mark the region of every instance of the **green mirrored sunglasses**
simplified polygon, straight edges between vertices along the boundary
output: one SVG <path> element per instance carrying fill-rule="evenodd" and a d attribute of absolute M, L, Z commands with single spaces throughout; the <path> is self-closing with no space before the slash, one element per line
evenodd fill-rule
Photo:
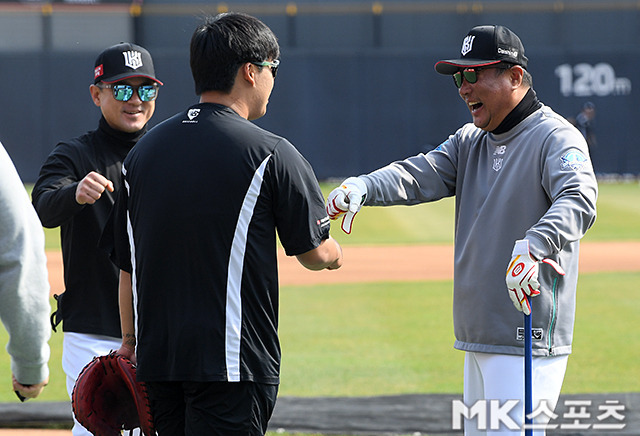
<path fill-rule="evenodd" d="M 505 70 L 511 68 L 512 65 L 500 65 L 496 66 L 491 66 L 479 68 L 469 68 L 463 69 L 453 74 L 453 79 L 455 84 L 457 88 L 461 88 L 463 81 L 463 77 L 468 83 L 472 84 L 476 83 L 478 79 L 478 72 L 488 69 L 501 69 Z"/>
<path fill-rule="evenodd" d="M 105 84 L 101 83 L 96 85 L 102 89 L 112 89 L 114 98 L 118 101 L 122 101 L 125 102 L 131 99 L 135 88 L 141 101 L 146 102 L 153 101 L 157 98 L 159 87 L 157 84 L 149 85 L 143 85 L 135 86 L 124 84 Z"/>

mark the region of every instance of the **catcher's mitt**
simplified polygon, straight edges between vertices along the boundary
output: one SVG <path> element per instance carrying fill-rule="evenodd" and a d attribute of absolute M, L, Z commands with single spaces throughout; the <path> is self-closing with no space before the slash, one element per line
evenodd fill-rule
<path fill-rule="evenodd" d="M 84 368 L 77 379 L 72 394 L 72 407 L 77 421 L 93 434 L 97 436 L 104 436 L 121 435 L 121 431 L 140 427 L 143 433 L 148 436 L 156 436 L 147 393 L 145 385 L 136 381 L 136 372 L 135 367 L 130 360 L 113 352 L 105 356 L 96 357 L 88 364 Z"/>

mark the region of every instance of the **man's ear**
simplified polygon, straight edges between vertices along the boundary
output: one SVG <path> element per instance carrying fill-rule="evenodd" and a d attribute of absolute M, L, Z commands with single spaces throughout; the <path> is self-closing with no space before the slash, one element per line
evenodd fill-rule
<path fill-rule="evenodd" d="M 102 98 L 101 89 L 97 86 L 92 84 L 89 89 L 92 100 L 96 106 L 100 107 L 101 105 L 101 96 Z"/>
<path fill-rule="evenodd" d="M 250 83 L 253 87 L 255 84 L 255 69 L 252 63 L 247 62 L 241 67 L 240 72 L 242 79 L 243 79 Z"/>
<path fill-rule="evenodd" d="M 520 87 L 522 85 L 524 74 L 524 70 L 521 66 L 517 65 L 515 65 L 509 69 L 510 79 L 513 87 L 516 88 Z"/>

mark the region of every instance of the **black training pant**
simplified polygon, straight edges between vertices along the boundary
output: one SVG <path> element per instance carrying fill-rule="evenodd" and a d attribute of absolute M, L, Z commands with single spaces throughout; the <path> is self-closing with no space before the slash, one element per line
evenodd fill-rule
<path fill-rule="evenodd" d="M 147 384 L 154 421 L 159 436 L 263 436 L 267 430 L 267 425 L 275 406 L 278 389 L 278 385 L 272 385 L 249 382 L 148 382 Z"/>

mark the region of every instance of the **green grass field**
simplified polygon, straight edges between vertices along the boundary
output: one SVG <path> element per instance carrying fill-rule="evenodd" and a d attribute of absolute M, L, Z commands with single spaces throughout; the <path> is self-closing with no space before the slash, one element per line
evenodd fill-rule
<path fill-rule="evenodd" d="M 462 371 L 463 353 L 454 350 L 451 313 L 452 281 L 401 283 L 376 283 L 336 286 L 284 286 L 281 291 L 280 331 L 283 353 L 281 395 L 306 396 L 363 396 L 408 393 L 460 393 L 462 389 Z M 640 337 L 633 332 L 639 318 L 640 296 L 635 289 L 640 277 L 640 272 L 622 273 L 582 274 L 579 281 L 578 304 L 573 354 L 570 360 L 562 393 L 640 392 L 640 380 L 637 376 L 637 363 L 640 359 Z M 451 243 L 453 236 L 453 199 L 432 204 L 409 207 L 367 208 L 357 216 L 352 236 L 343 235 L 336 225 L 332 233 L 348 251 L 349 245 Z M 640 240 L 640 184 L 602 184 L 600 190 L 598 221 L 584 240 L 590 241 Z M 51 341 L 51 382 L 38 401 L 64 401 L 68 399 L 60 363 L 62 333 L 53 333 Z M 10 388 L 10 370 L 8 354 L 1 353 L 0 369 L 6 389 L 0 389 L 0 402 L 17 402 Z M 48 248 L 59 247 L 57 229 L 46 232 Z M 6 333 L 3 328 L 0 332 L 0 342 L 7 343 Z M 325 194 L 333 187 L 324 185 Z"/>
<path fill-rule="evenodd" d="M 373 245 L 444 244 L 453 243 L 454 219 L 454 198 L 448 198 L 437 202 L 413 206 L 374 207 L 365 209 L 357 216 L 352 234 L 347 235 L 340 231 L 338 225 L 333 226 L 332 235 L 343 245 Z M 624 184 L 601 184 L 598 202 L 598 216 L 596 224 L 586 235 L 584 241 L 603 241 L 640 240 L 640 202 L 640 185 L 636 183 Z M 59 229 L 45 229 L 46 249 L 59 249 Z M 324 183 L 322 187 L 325 196 L 336 186 Z"/>

